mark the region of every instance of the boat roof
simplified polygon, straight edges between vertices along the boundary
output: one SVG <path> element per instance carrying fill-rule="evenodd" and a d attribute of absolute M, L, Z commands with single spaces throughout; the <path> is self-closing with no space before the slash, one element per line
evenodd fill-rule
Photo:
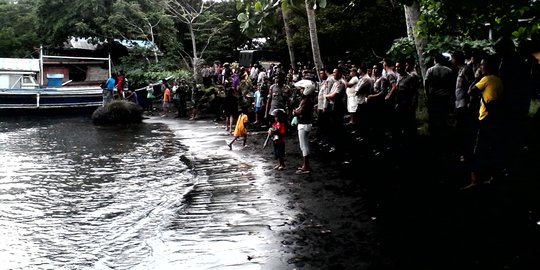
<path fill-rule="evenodd" d="M 40 70 L 39 59 L 35 59 L 15 58 L 0 58 L 0 71 L 16 71 L 35 72 L 39 72 Z"/>

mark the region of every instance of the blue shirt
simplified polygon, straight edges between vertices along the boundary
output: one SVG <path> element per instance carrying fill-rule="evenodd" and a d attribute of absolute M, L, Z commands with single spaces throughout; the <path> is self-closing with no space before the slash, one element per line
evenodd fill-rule
<path fill-rule="evenodd" d="M 259 90 L 258 90 L 254 93 L 255 103 L 255 107 L 261 107 L 261 94 Z"/>
<path fill-rule="evenodd" d="M 106 86 L 107 90 L 112 92 L 114 88 L 115 82 L 115 80 L 111 77 L 109 77 L 106 82 Z"/>

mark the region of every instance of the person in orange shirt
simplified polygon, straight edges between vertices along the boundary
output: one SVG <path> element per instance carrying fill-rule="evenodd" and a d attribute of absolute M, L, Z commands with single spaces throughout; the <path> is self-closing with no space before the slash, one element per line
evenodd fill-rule
<path fill-rule="evenodd" d="M 167 116 L 169 112 L 172 105 L 171 100 L 171 92 L 170 88 L 166 82 L 162 82 L 163 89 L 163 102 L 162 109 L 163 109 L 162 113 L 162 117 Z"/>

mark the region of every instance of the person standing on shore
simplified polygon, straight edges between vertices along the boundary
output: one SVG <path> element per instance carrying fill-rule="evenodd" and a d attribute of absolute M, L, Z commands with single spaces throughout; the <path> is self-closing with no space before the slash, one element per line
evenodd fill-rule
<path fill-rule="evenodd" d="M 342 79 L 342 74 L 339 68 L 335 68 L 333 71 L 333 83 L 329 92 L 325 97 L 328 103 L 328 128 L 330 133 L 328 139 L 331 147 L 329 152 L 343 151 L 343 144 L 345 136 L 344 123 L 344 114 L 346 110 L 346 106 L 343 100 L 344 100 L 346 85 L 345 87 L 346 82 Z"/>
<path fill-rule="evenodd" d="M 269 130 L 268 129 L 269 136 L 272 136 L 272 138 L 274 149 L 274 155 L 278 163 L 274 168 L 276 170 L 285 170 L 284 156 L 285 158 L 285 147 L 286 125 L 286 115 L 285 110 L 281 109 L 277 109 L 271 112 L 274 117 L 274 122 Z"/>
<path fill-rule="evenodd" d="M 153 103 L 156 98 L 154 94 L 154 85 L 150 82 L 152 81 L 148 81 L 148 84 L 146 88 L 147 94 L 147 109 L 151 114 L 153 111 Z"/>
<path fill-rule="evenodd" d="M 241 137 L 243 137 L 243 147 L 246 147 L 247 138 L 248 134 L 247 130 L 245 126 L 249 121 L 247 114 L 247 108 L 243 105 L 241 114 L 238 117 L 235 127 L 233 135 L 234 135 L 234 139 L 232 141 L 227 143 L 228 146 L 231 151 L 232 149 L 232 145 L 235 141 Z"/>
<path fill-rule="evenodd" d="M 309 134 L 312 128 L 313 108 L 314 105 L 312 99 L 312 95 L 315 91 L 315 86 L 313 82 L 309 80 L 301 80 L 294 84 L 295 87 L 300 88 L 300 91 L 303 95 L 299 105 L 296 109 L 293 110 L 293 114 L 298 120 L 298 131 L 299 143 L 302 154 L 303 160 L 302 166 L 297 169 L 296 174 L 305 174 L 310 173 L 312 169 L 311 169 L 309 161 L 310 150 L 309 145 Z"/>
<path fill-rule="evenodd" d="M 495 75 L 497 71 L 497 60 L 492 56 L 486 56 L 481 63 L 481 69 L 484 76 L 480 81 L 472 86 L 469 91 L 469 95 L 480 95 L 479 125 L 473 155 L 473 165 L 470 177 L 470 184 L 462 188 L 463 190 L 471 188 L 483 183 L 490 183 L 494 176 L 498 173 L 497 170 L 502 167 L 502 153 L 501 149 L 504 145 L 502 140 L 504 132 L 501 128 L 501 123 L 505 117 L 503 108 L 500 100 L 504 90 L 503 83 L 499 77 Z"/>
<path fill-rule="evenodd" d="M 201 97 L 201 92 L 198 87 L 196 83 L 196 81 L 192 81 L 192 89 L 191 93 L 192 107 L 192 114 L 189 120 L 198 120 L 199 116 L 199 108 L 200 104 L 199 104 Z"/>
<path fill-rule="evenodd" d="M 276 116 L 272 114 L 276 109 L 282 109 L 283 111 L 287 111 L 289 96 L 290 91 L 289 87 L 285 83 L 285 77 L 280 73 L 275 79 L 275 83 L 270 87 L 268 96 L 267 107 L 265 111 L 265 119 L 269 115 Z"/>
<path fill-rule="evenodd" d="M 167 83 L 166 82 L 162 82 L 163 88 L 163 106 L 162 104 L 163 109 L 162 113 L 162 117 L 167 116 L 170 110 L 171 105 L 171 91 Z"/>
<path fill-rule="evenodd" d="M 256 90 L 254 93 L 254 104 L 253 102 L 255 115 L 255 120 L 254 124 L 257 125 L 259 124 L 259 119 L 262 112 L 263 101 L 260 88 L 261 88 L 262 84 L 263 83 L 256 85 Z"/>

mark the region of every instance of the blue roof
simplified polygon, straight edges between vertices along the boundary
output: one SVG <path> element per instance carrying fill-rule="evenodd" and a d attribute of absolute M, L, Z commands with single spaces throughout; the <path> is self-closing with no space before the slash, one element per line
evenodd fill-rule
<path fill-rule="evenodd" d="M 123 39 L 125 40 L 115 39 L 116 42 L 118 42 L 124 46 L 128 48 L 135 47 L 140 47 L 148 49 L 154 49 L 158 47 L 153 42 L 145 40 L 131 40 Z"/>

